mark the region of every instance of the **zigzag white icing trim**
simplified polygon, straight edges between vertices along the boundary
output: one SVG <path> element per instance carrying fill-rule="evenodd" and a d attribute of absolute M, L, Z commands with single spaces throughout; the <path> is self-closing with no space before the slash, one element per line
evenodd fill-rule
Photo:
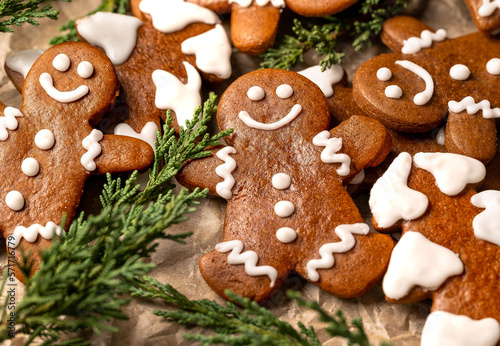
<path fill-rule="evenodd" d="M 448 101 L 448 107 L 451 111 L 455 113 L 459 113 L 466 110 L 468 114 L 475 114 L 481 109 L 483 113 L 483 117 L 488 119 L 493 118 L 500 118 L 500 108 L 491 108 L 491 103 L 487 100 L 483 100 L 477 104 L 472 96 L 468 96 L 459 102 L 455 101 Z"/>
<path fill-rule="evenodd" d="M 330 138 L 330 134 L 329 131 L 325 130 L 316 135 L 313 139 L 313 144 L 316 146 L 320 146 L 325 147 L 321 154 L 321 160 L 326 163 L 341 163 L 341 167 L 337 169 L 337 173 L 341 176 L 347 176 L 350 172 L 350 165 L 351 161 L 350 157 L 346 154 L 336 154 L 342 147 L 342 138 Z"/>
<path fill-rule="evenodd" d="M 16 117 L 22 117 L 23 115 L 18 109 L 11 107 L 6 107 L 4 110 L 4 117 L 0 117 L 0 141 L 4 141 L 8 139 L 9 135 L 8 130 L 16 130 L 18 127 L 18 122 Z"/>
<path fill-rule="evenodd" d="M 216 168 L 216 174 L 220 177 L 224 179 L 224 181 L 217 184 L 216 187 L 216 192 L 222 197 L 229 200 L 232 196 L 232 189 L 235 183 L 235 179 L 231 173 L 236 167 L 236 161 L 228 155 L 237 153 L 233 147 L 228 146 L 216 152 L 216 156 L 225 163 L 220 165 Z"/>
<path fill-rule="evenodd" d="M 323 269 L 332 268 L 335 262 L 333 255 L 333 253 L 344 253 L 352 249 L 355 245 L 356 241 L 353 234 L 365 235 L 369 233 L 369 225 L 362 223 L 357 223 L 355 224 L 350 224 L 340 225 L 335 228 L 335 232 L 341 240 L 340 242 L 330 243 L 322 245 L 319 250 L 319 254 L 321 255 L 321 259 L 310 260 L 307 264 L 307 271 L 309 279 L 314 282 L 318 281 L 320 277 L 316 269 Z"/>
<path fill-rule="evenodd" d="M 14 247 L 17 247 L 22 238 L 31 243 L 35 242 L 39 234 L 44 238 L 50 241 L 55 233 L 58 237 L 62 233 L 62 228 L 53 222 L 51 221 L 44 226 L 40 224 L 34 224 L 28 227 L 18 226 L 15 229 L 13 235 L 14 239 L 13 241 L 9 240 L 10 243 L 14 242 Z"/>
<path fill-rule="evenodd" d="M 434 33 L 428 30 L 422 30 L 420 37 L 412 37 L 408 39 L 403 41 L 402 54 L 414 54 L 420 52 L 423 48 L 427 48 L 431 47 L 433 42 L 437 41 L 437 42 L 445 40 L 447 36 L 447 32 L 443 29 L 439 29 Z"/>
<path fill-rule="evenodd" d="M 82 141 L 82 146 L 88 151 L 84 154 L 83 154 L 80 161 L 84 168 L 89 171 L 94 171 L 96 168 L 96 164 L 94 160 L 101 152 L 101 147 L 99 141 L 103 139 L 103 134 L 100 130 L 93 129 L 91 133 L 86 137 Z"/>
<path fill-rule="evenodd" d="M 259 259 L 257 253 L 253 251 L 248 251 L 242 252 L 244 245 L 240 240 L 233 240 L 217 244 L 214 249 L 222 253 L 231 252 L 228 256 L 228 263 L 232 265 L 244 264 L 246 273 L 250 276 L 256 276 L 267 275 L 271 281 L 270 287 L 274 287 L 279 272 L 271 266 L 267 265 L 261 266 L 256 266 Z"/>

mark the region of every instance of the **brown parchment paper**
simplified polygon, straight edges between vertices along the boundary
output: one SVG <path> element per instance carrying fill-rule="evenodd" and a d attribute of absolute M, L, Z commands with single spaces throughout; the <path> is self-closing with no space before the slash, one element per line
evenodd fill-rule
<path fill-rule="evenodd" d="M 324 345 L 345 345 L 345 340 L 329 337 L 314 312 L 298 307 L 284 296 L 285 288 L 299 290 L 305 298 L 317 300 L 323 308 L 332 313 L 341 308 L 348 320 L 358 317 L 362 318 L 365 330 L 372 344 L 377 344 L 381 341 L 389 341 L 396 345 L 419 345 L 422 328 L 430 308 L 430 301 L 413 304 L 395 305 L 385 301 L 380 283 L 364 296 L 356 299 L 340 299 L 323 292 L 315 286 L 298 277 L 291 277 L 286 284 L 266 305 L 276 315 L 295 326 L 297 321 L 314 326 Z M 192 299 L 211 299 L 224 303 L 205 283 L 198 270 L 197 263 L 200 256 L 214 248 L 215 244 L 221 241 L 225 210 L 225 201 L 210 197 L 202 201 L 196 212 L 190 215 L 189 220 L 166 230 L 172 233 L 190 231 L 194 233 L 184 245 L 162 240 L 151 260 L 158 265 L 151 275 L 161 282 L 170 284 Z M 127 321 L 111 321 L 113 325 L 120 329 L 120 333 L 108 333 L 98 336 L 89 331 L 81 334 L 94 345 L 187 345 L 192 343 L 183 339 L 182 335 L 187 332 L 200 332 L 201 328 L 187 328 L 165 320 L 152 314 L 153 310 L 166 308 L 161 303 L 134 299 L 124 312 L 131 318 Z M 26 25 L 15 29 L 15 34 L 0 34 L 0 63 L 2 67 L 7 56 L 21 50 L 35 48 L 48 48 L 48 39 L 58 34 L 56 29 L 68 19 L 84 15 L 98 6 L 102 0 L 73 0 L 73 3 L 55 3 L 54 7 L 62 11 L 58 21 L 42 20 L 39 28 Z M 415 0 L 407 11 L 435 29 L 445 28 L 449 37 L 456 37 L 476 30 L 462 0 Z M 238 76 L 258 68 L 259 59 L 234 51 L 232 59 L 233 65 L 233 75 L 229 81 L 215 90 L 219 96 L 227 85 Z M 372 56 L 387 50 L 383 45 L 378 43 L 361 54 L 348 49 L 344 65 L 351 80 L 357 67 Z M 17 107 L 21 106 L 21 98 L 1 67 L 0 72 L 0 100 L 7 105 Z M 88 182 L 81 207 L 86 210 L 95 209 L 102 182 L 98 179 Z M 371 223 L 367 204 L 368 196 L 362 194 L 355 199 L 367 222 Z M 4 248 L 0 246 L 0 269 L 3 273 L 8 265 Z M 20 345 L 26 341 L 26 337 L 19 335 L 11 344 Z M 308 54 L 305 64 L 313 64 L 318 58 L 313 54 Z M 16 293 L 19 301 L 23 293 L 23 287 L 19 282 Z"/>

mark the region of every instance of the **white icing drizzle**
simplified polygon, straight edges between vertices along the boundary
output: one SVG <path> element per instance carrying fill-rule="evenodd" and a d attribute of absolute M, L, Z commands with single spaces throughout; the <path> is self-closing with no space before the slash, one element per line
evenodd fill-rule
<path fill-rule="evenodd" d="M 21 169 L 24 174 L 30 177 L 37 176 L 40 170 L 40 166 L 37 160 L 31 157 L 27 157 L 29 158 L 24 159 L 21 166 Z"/>
<path fill-rule="evenodd" d="M 155 143 L 157 139 L 157 134 L 158 126 L 153 122 L 147 122 L 143 127 L 140 133 L 138 133 L 129 125 L 125 123 L 121 123 L 117 125 L 114 129 L 113 133 L 116 135 L 126 136 L 136 138 L 142 140 L 147 143 L 151 146 L 154 151 L 155 149 Z"/>
<path fill-rule="evenodd" d="M 456 64 L 450 68 L 450 77 L 453 79 L 461 81 L 467 80 L 470 76 L 471 72 L 469 68 L 465 65 L 461 64 Z"/>
<path fill-rule="evenodd" d="M 476 320 L 464 315 L 457 315 L 443 311 L 433 311 L 427 318 L 422 333 L 421 346 L 440 346 L 444 345 L 463 346 L 475 345 L 476 346 L 495 346 L 500 340 L 500 324 L 495 318 L 485 318 L 480 320 Z"/>
<path fill-rule="evenodd" d="M 286 7 L 285 0 L 255 0 L 255 3 L 259 6 L 265 6 L 271 3 L 273 7 L 278 8 L 282 8 Z M 233 3 L 237 3 L 239 6 L 244 7 L 248 7 L 252 4 L 254 0 L 229 0 L 228 2 L 229 4 Z"/>
<path fill-rule="evenodd" d="M 12 131 L 17 129 L 19 125 L 16 117 L 22 117 L 23 115 L 18 109 L 11 107 L 6 107 L 4 110 L 4 117 L 0 117 L 0 141 L 6 141 L 9 136 L 9 132 L 6 130 L 10 130 Z"/>
<path fill-rule="evenodd" d="M 141 0 L 139 7 L 142 12 L 151 15 L 154 27 L 161 32 L 170 33 L 181 30 L 190 24 L 199 22 L 212 25 L 220 23 L 219 17 L 212 11 L 196 4 L 192 3 L 184 2 L 184 0 L 171 0 L 167 1 L 161 0 Z"/>
<path fill-rule="evenodd" d="M 429 172 L 433 175 L 436 180 L 436 184 L 441 192 L 449 196 L 454 196 L 460 193 L 464 189 L 467 184 L 472 184 L 477 183 L 483 180 L 486 174 L 486 169 L 483 163 L 475 159 L 466 156 L 450 153 L 417 153 L 414 157 L 414 161 L 416 166 Z"/>
<path fill-rule="evenodd" d="M 387 81 L 391 79 L 392 78 L 392 74 L 391 70 L 385 67 L 383 67 L 379 69 L 376 74 L 377 78 L 381 81 Z"/>
<path fill-rule="evenodd" d="M 261 87 L 257 86 L 252 86 L 247 92 L 247 97 L 253 101 L 258 101 L 262 100 L 265 96 L 265 92 Z"/>
<path fill-rule="evenodd" d="M 137 41 L 137 30 L 144 24 L 141 20 L 133 16 L 124 15 L 110 12 L 98 12 L 92 15 L 77 20 L 78 33 L 89 43 L 103 49 L 108 57 L 114 65 L 121 65 L 126 61 L 135 48 Z"/>
<path fill-rule="evenodd" d="M 427 103 L 431 98 L 434 92 L 434 83 L 432 78 L 428 71 L 416 64 L 410 61 L 406 60 L 402 60 L 394 62 L 398 65 L 402 66 L 402 67 L 411 71 L 424 80 L 426 86 L 425 90 L 415 95 L 413 102 L 417 105 L 423 105 Z"/>
<path fill-rule="evenodd" d="M 84 61 L 80 63 L 77 68 L 77 72 L 80 77 L 84 79 L 91 77 L 94 71 L 94 69 L 93 65 L 89 62 L 88 61 Z"/>
<path fill-rule="evenodd" d="M 492 15 L 495 10 L 500 8 L 500 0 L 483 0 L 482 4 L 478 10 L 478 14 L 482 17 L 488 17 Z"/>
<path fill-rule="evenodd" d="M 294 91 L 293 92 L 293 88 L 290 85 L 286 84 L 282 84 L 277 87 L 276 92 L 277 96 L 283 99 L 286 99 L 292 96 Z"/>
<path fill-rule="evenodd" d="M 475 236 L 480 239 L 487 241 L 500 246 L 500 191 L 492 190 L 486 190 L 472 196 L 471 199 L 471 203 L 478 208 L 487 208 L 482 212 L 474 217 L 473 221 L 473 228 Z"/>
<path fill-rule="evenodd" d="M 291 178 L 288 174 L 282 173 L 276 173 L 272 178 L 272 185 L 275 189 L 282 190 L 289 188 L 291 184 Z"/>
<path fill-rule="evenodd" d="M 89 135 L 82 140 L 82 146 L 88 151 L 84 154 L 83 154 L 80 161 L 84 168 L 89 171 L 93 171 L 97 168 L 94 160 L 101 152 L 101 146 L 99 143 L 103 138 L 103 133 L 97 129 L 93 129 Z"/>
<path fill-rule="evenodd" d="M 69 57 L 65 54 L 59 54 L 54 58 L 52 63 L 54 68 L 61 72 L 64 72 L 68 70 L 71 64 L 71 61 Z"/>
<path fill-rule="evenodd" d="M 41 129 L 35 136 L 34 142 L 37 147 L 43 150 L 47 150 L 51 149 L 54 145 L 55 143 L 55 139 L 54 135 L 52 131 L 47 129 Z"/>
<path fill-rule="evenodd" d="M 330 97 L 334 95 L 333 85 L 341 81 L 344 75 L 344 69 L 338 65 L 334 65 L 330 68 L 323 71 L 320 65 L 316 65 L 297 72 L 304 76 L 316 84 L 321 90 L 326 97 Z"/>
<path fill-rule="evenodd" d="M 342 138 L 330 138 L 330 134 L 329 131 L 325 130 L 316 135 L 313 139 L 313 144 L 316 146 L 325 147 L 321 154 L 321 160 L 325 163 L 341 163 L 341 166 L 337 169 L 337 173 L 341 176 L 347 176 L 350 172 L 350 165 L 351 161 L 350 157 L 346 154 L 336 154 L 342 147 Z"/>
<path fill-rule="evenodd" d="M 432 242 L 420 233 L 416 232 L 406 232 L 397 243 L 392 253 L 387 272 L 383 280 L 383 290 L 386 296 L 391 299 L 397 300 L 406 296 L 412 288 L 417 286 L 429 290 L 436 290 L 446 280 L 450 277 L 461 274 L 464 269 L 463 263 L 455 253 L 445 247 Z"/>
<path fill-rule="evenodd" d="M 14 247 L 17 247 L 22 238 L 31 243 L 35 242 L 39 234 L 45 239 L 52 240 L 54 233 L 58 236 L 62 233 L 62 228 L 53 222 L 48 222 L 45 226 L 38 224 L 33 224 L 27 228 L 22 226 L 17 226 L 14 231 L 13 235 L 14 239 L 12 242 L 14 243 Z"/>
<path fill-rule="evenodd" d="M 274 287 L 276 281 L 278 276 L 278 271 L 271 266 L 267 265 L 257 266 L 259 258 L 256 252 L 252 251 L 248 251 L 242 252 L 244 247 L 243 243 L 239 240 L 234 240 L 216 244 L 215 249 L 219 252 L 224 253 L 231 251 L 227 259 L 229 264 L 232 265 L 244 264 L 245 272 L 250 276 L 256 276 L 267 275 L 271 281 L 270 287 Z"/>
<path fill-rule="evenodd" d="M 408 178 L 412 165 L 412 159 L 409 153 L 403 152 L 396 157 L 387 170 L 376 182 L 370 191 L 369 204 L 374 219 L 380 228 L 388 228 L 392 226 L 399 220 L 413 220 L 418 218 L 424 214 L 428 206 L 428 199 L 425 195 L 418 191 L 411 189 L 407 186 Z"/>
<path fill-rule="evenodd" d="M 366 235 L 369 233 L 369 225 L 362 223 L 357 223 L 355 224 L 348 224 L 340 225 L 335 228 L 335 232 L 341 241 L 333 243 L 328 243 L 321 246 L 319 252 L 321 259 L 316 259 L 310 260 L 307 264 L 307 272 L 309 280 L 315 282 L 319 280 L 320 276 L 317 270 L 320 269 L 325 269 L 332 268 L 335 262 L 333 254 L 336 253 L 344 253 L 352 249 L 356 245 L 356 240 L 353 234 Z"/>
<path fill-rule="evenodd" d="M 446 31 L 443 29 L 439 29 L 434 33 L 428 30 L 422 31 L 420 37 L 412 37 L 408 39 L 403 41 L 402 54 L 414 54 L 420 52 L 423 48 L 427 48 L 432 46 L 433 42 L 438 42 L 442 41 L 446 39 L 447 35 Z"/>
<path fill-rule="evenodd" d="M 500 118 L 500 108 L 491 108 L 491 103 L 487 100 L 483 100 L 477 104 L 472 96 L 468 96 L 459 102 L 455 101 L 448 101 L 448 107 L 451 111 L 455 113 L 459 113 L 466 110 L 468 114 L 475 114 L 481 110 L 483 114 L 483 117 L 488 119 L 493 118 Z"/>
<path fill-rule="evenodd" d="M 302 110 L 302 106 L 299 104 L 295 104 L 286 116 L 279 120 L 273 123 L 263 123 L 256 121 L 250 116 L 248 112 L 242 110 L 238 115 L 241 120 L 249 127 L 262 130 L 269 131 L 278 129 L 288 124 L 298 116 Z"/>
<path fill-rule="evenodd" d="M 282 243 L 287 244 L 294 241 L 297 237 L 297 232 L 293 229 L 289 227 L 283 227 L 279 229 L 278 229 L 276 233 L 276 236 L 278 240 Z"/>
<path fill-rule="evenodd" d="M 155 104 L 158 109 L 165 110 L 169 109 L 174 110 L 179 126 L 185 127 L 186 121 L 192 119 L 195 110 L 202 102 L 200 93 L 201 91 L 201 77 L 195 68 L 187 62 L 183 62 L 187 73 L 188 80 L 187 84 L 183 84 L 175 75 L 163 70 L 155 70 L 152 75 L 153 80 L 156 86 Z"/>
<path fill-rule="evenodd" d="M 276 215 L 282 218 L 285 218 L 290 216 L 294 213 L 295 209 L 295 205 L 291 202 L 282 200 L 284 201 L 280 201 L 275 204 L 274 209 Z"/>
<path fill-rule="evenodd" d="M 8 207 L 12 210 L 15 211 L 19 211 L 24 208 L 25 202 L 23 195 L 18 191 L 13 190 L 13 191 L 8 192 L 5 198 L 5 202 Z"/>
<path fill-rule="evenodd" d="M 8 68 L 23 75 L 25 79 L 29 71 L 34 63 L 38 58 L 45 50 L 43 49 L 31 49 L 29 50 L 24 50 L 16 53 L 10 56 L 6 60 L 6 64 Z"/>
<path fill-rule="evenodd" d="M 77 88 L 71 91 L 62 92 L 55 88 L 53 84 L 53 78 L 49 73 L 45 72 L 40 75 L 39 80 L 40 84 L 48 95 L 52 98 L 59 102 L 64 103 L 68 103 L 76 101 L 83 97 L 89 93 L 89 88 L 85 85 L 81 85 Z"/>
<path fill-rule="evenodd" d="M 215 28 L 199 35 L 189 38 L 182 42 L 181 47 L 183 54 L 194 54 L 196 57 L 196 64 L 197 68 L 206 73 L 214 74 L 220 78 L 226 79 L 230 77 L 232 72 L 231 63 L 231 46 L 225 30 L 221 24 L 217 24 Z"/>
<path fill-rule="evenodd" d="M 390 98 L 397 99 L 401 98 L 403 93 L 402 89 L 399 86 L 395 85 L 390 85 L 385 88 L 385 93 L 386 97 Z"/>
<path fill-rule="evenodd" d="M 494 75 L 500 75 L 500 59 L 498 58 L 492 58 L 487 62 L 486 67 L 488 73 Z"/>
<path fill-rule="evenodd" d="M 224 163 L 216 167 L 216 174 L 225 180 L 216 184 L 216 191 L 218 195 L 226 199 L 232 199 L 232 189 L 235 183 L 235 179 L 232 173 L 236 168 L 237 165 L 236 162 L 229 154 L 236 154 L 237 152 L 232 146 L 227 146 L 217 152 L 216 155 L 219 159 L 223 161 Z"/>

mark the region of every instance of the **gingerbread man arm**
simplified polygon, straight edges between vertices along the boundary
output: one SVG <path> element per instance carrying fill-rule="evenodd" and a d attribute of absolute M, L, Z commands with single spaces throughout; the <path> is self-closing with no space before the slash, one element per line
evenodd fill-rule
<path fill-rule="evenodd" d="M 218 146 L 211 149 L 212 155 L 202 159 L 194 160 L 188 162 L 177 176 L 177 181 L 182 185 L 192 190 L 192 189 L 197 188 L 208 189 L 210 195 L 218 196 L 216 185 L 224 180 L 216 174 L 216 168 L 225 162 L 216 155 L 223 149 L 232 147 Z"/>
<path fill-rule="evenodd" d="M 129 172 L 135 170 L 143 171 L 147 169 L 155 157 L 153 151 L 149 144 L 141 140 L 130 137 L 114 135 L 105 135 L 99 143 L 101 146 L 101 154 L 95 158 L 96 170 L 92 172 L 93 174 L 116 173 Z"/>
<path fill-rule="evenodd" d="M 404 45 L 404 41 L 412 37 L 420 37 L 423 31 L 426 30 L 434 33 L 434 30 L 417 19 L 409 16 L 397 16 L 386 21 L 383 26 L 383 30 L 381 34 L 381 39 L 385 45 L 395 52 L 401 52 Z"/>
<path fill-rule="evenodd" d="M 391 148 L 392 141 L 389 133 L 384 126 L 375 120 L 364 116 L 353 116 L 346 121 L 330 131 L 331 137 L 342 138 L 343 152 L 348 154 L 351 158 L 351 167 L 354 166 L 354 170 L 356 174 L 366 167 L 372 167 L 376 166 L 382 162 L 388 154 Z M 352 174 L 342 178 L 347 179 L 352 178 Z"/>

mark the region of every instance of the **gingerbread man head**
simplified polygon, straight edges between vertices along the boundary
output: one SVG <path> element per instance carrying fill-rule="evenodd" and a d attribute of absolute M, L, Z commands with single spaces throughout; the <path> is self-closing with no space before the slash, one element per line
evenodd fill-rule
<path fill-rule="evenodd" d="M 429 298 L 433 299 L 432 312 L 426 324 L 422 338 L 433 344 L 473 344 L 496 345 L 500 340 L 500 304 L 498 292 L 500 244 L 500 233 L 498 227 L 500 192 L 491 190 L 476 193 L 475 188 L 485 177 L 486 170 L 482 163 L 469 157 L 450 153 L 418 153 L 413 156 L 403 152 L 393 162 L 387 171 L 374 185 L 370 197 L 370 204 L 376 228 L 389 230 L 398 225 L 402 227 L 403 235 L 395 247 L 383 283 L 383 289 L 388 300 L 398 302 L 411 302 Z"/>
<path fill-rule="evenodd" d="M 448 114 L 445 132 L 445 146 L 448 151 L 474 157 L 486 163 L 493 157 L 496 151 L 496 127 L 493 119 L 500 117 L 500 91 L 495 86 L 500 79 L 500 42 L 498 38 L 481 33 L 476 33 L 449 40 L 444 30 L 434 31 L 414 18 L 408 17 L 395 17 L 385 23 L 382 37 L 384 41 L 395 53 L 380 55 L 361 65 L 354 76 L 353 85 L 354 98 L 363 111 L 392 129 L 404 132 L 427 132 L 439 126 Z"/>
<path fill-rule="evenodd" d="M 358 296 L 370 288 L 384 272 L 386 261 L 392 248 L 392 240 L 382 235 L 371 234 L 344 186 L 366 166 L 377 165 L 387 154 L 390 147 L 390 139 L 385 130 L 378 122 L 366 117 L 354 117 L 328 132 L 330 118 L 327 101 L 321 90 L 310 80 L 294 72 L 279 70 L 259 70 L 242 76 L 227 89 L 220 101 L 217 116 L 221 129 L 232 127 L 234 131 L 227 140 L 228 146 L 215 149 L 214 156 L 192 162 L 184 168 L 178 178 L 183 185 L 207 187 L 214 193 L 228 200 L 223 239 L 214 250 L 200 259 L 200 270 L 207 283 L 218 293 L 224 296 L 224 290 L 229 289 L 257 301 L 265 300 L 280 286 L 291 272 L 297 272 L 329 292 L 342 297 Z"/>

